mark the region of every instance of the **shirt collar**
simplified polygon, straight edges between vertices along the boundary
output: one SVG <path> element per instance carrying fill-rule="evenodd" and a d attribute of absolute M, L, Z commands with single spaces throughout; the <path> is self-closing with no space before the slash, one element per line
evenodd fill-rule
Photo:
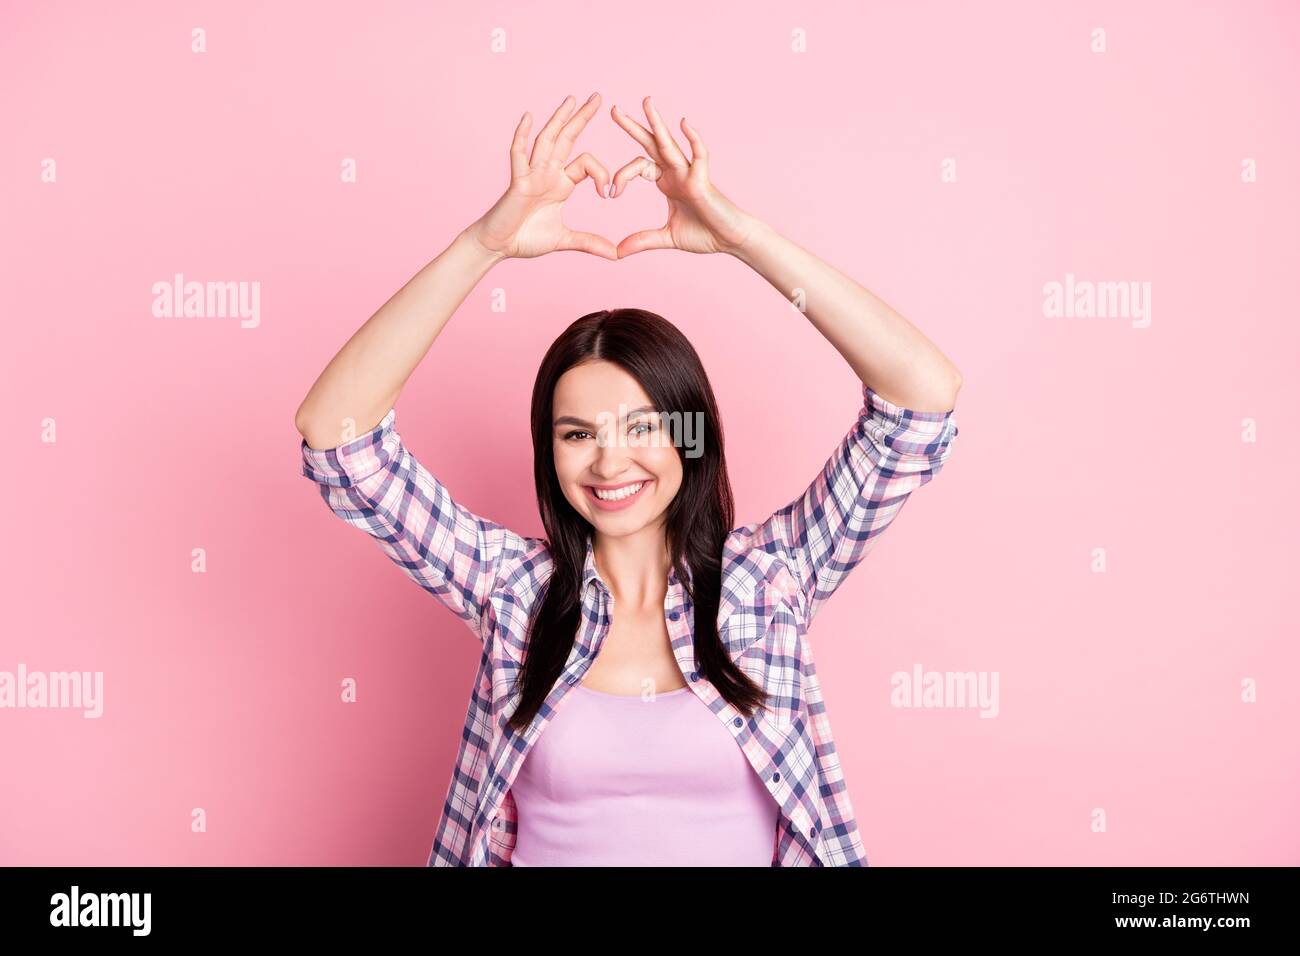
<path fill-rule="evenodd" d="M 602 587 L 608 590 L 608 586 L 600 576 L 597 570 L 594 558 L 594 548 L 592 536 L 588 534 L 586 546 L 586 551 L 582 579 L 582 593 L 585 594 L 592 581 L 599 581 Z M 670 591 L 679 585 L 679 579 L 675 569 L 670 568 L 668 582 Z M 686 565 L 687 582 L 694 580 L 688 564 Z"/>

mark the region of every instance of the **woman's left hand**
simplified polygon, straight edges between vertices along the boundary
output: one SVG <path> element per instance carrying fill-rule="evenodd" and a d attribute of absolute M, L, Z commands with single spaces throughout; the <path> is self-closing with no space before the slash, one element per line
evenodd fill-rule
<path fill-rule="evenodd" d="M 650 249 L 675 249 L 697 253 L 734 252 L 743 246 L 757 228 L 757 221 L 734 205 L 709 180 L 707 150 L 697 131 L 682 117 L 682 129 L 691 147 L 691 160 L 686 159 L 648 95 L 642 103 L 652 128 L 647 129 L 615 106 L 611 108 L 611 116 L 647 153 L 622 167 L 614 174 L 611 197 L 621 196 L 629 180 L 638 176 L 653 181 L 668 201 L 668 220 L 663 227 L 634 233 L 624 238 L 616 247 L 619 258 Z"/>

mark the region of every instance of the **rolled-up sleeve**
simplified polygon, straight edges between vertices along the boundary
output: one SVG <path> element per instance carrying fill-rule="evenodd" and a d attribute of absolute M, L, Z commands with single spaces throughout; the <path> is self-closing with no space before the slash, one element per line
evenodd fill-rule
<path fill-rule="evenodd" d="M 756 527 L 753 544 L 781 556 L 799 584 L 807 619 L 811 619 L 825 601 L 870 550 L 875 540 L 895 519 L 911 493 L 937 475 L 949 457 L 958 431 L 954 411 L 914 411 L 886 401 L 868 385 L 862 384 L 863 403 L 856 420 L 819 473 L 803 493 Z"/>
<path fill-rule="evenodd" d="M 503 526 L 478 515 L 456 502 L 442 483 L 420 463 L 404 445 L 396 429 L 394 408 L 369 432 L 333 449 L 315 449 L 301 441 L 302 475 L 315 483 L 330 510 L 345 522 L 366 532 L 405 574 L 449 608 L 483 640 L 488 604 L 503 560 L 528 548 L 526 540 Z"/>

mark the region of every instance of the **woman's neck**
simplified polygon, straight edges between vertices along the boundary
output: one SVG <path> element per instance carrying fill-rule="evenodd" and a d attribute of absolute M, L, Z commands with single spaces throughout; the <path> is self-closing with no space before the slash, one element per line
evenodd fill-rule
<path fill-rule="evenodd" d="M 595 534 L 593 549 L 597 571 L 619 605 L 628 609 L 661 607 L 667 591 L 667 579 L 671 566 L 671 557 L 663 531 L 656 527 L 648 527 L 630 535 L 618 536 Z"/>

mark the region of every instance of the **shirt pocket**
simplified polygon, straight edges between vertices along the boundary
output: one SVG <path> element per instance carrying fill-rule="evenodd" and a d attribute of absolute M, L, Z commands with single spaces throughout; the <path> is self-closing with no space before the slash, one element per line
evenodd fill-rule
<path fill-rule="evenodd" d="M 720 625 L 719 634 L 725 648 L 733 662 L 744 668 L 746 655 L 765 635 L 766 629 L 770 624 L 758 610 L 749 606 L 734 608 Z"/>
<path fill-rule="evenodd" d="M 751 641 L 737 661 L 738 666 L 762 688 L 766 695 L 765 706 L 754 715 L 769 739 L 782 740 L 796 727 L 809 728 L 805 717 L 803 644 L 792 612 L 785 606 L 754 627 L 762 629 L 758 637 Z"/>

